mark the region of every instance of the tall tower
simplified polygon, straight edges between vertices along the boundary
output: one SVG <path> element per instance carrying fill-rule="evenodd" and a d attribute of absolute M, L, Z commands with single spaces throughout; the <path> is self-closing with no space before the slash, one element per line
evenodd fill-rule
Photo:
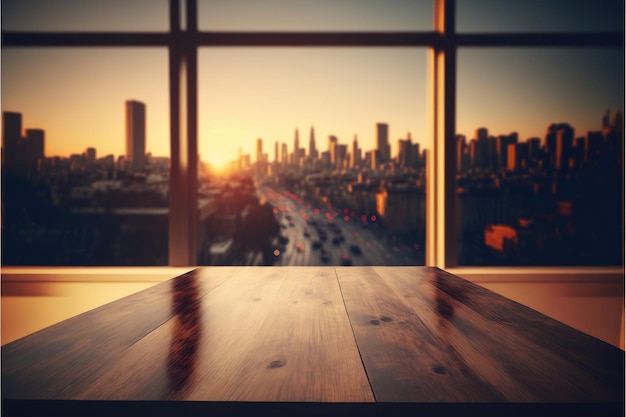
<path fill-rule="evenodd" d="M 317 153 L 315 141 L 314 127 L 312 125 L 311 127 L 310 133 L 309 148 L 309 156 L 312 160 L 313 159 L 317 158 Z"/>
<path fill-rule="evenodd" d="M 283 142 L 282 144 L 281 142 L 281 162 L 283 165 L 287 165 L 288 161 L 288 153 L 287 144 Z"/>
<path fill-rule="evenodd" d="M 390 146 L 388 140 L 388 124 L 384 123 L 377 123 L 376 127 L 377 129 L 377 149 L 379 153 L 381 161 L 379 162 L 388 162 L 390 159 Z"/>
<path fill-rule="evenodd" d="M 294 144 L 293 157 L 293 163 L 294 165 L 298 165 L 300 156 L 299 133 L 297 127 L 295 130 Z"/>
<path fill-rule="evenodd" d="M 475 148 L 475 162 L 477 167 L 484 168 L 488 165 L 488 129 L 483 127 L 476 129 L 475 134 L 476 143 Z M 504 165 L 507 166 L 509 160 L 505 157 L 504 161 Z"/>
<path fill-rule="evenodd" d="M 352 151 L 350 154 L 350 167 L 353 168 L 357 167 L 360 165 L 361 159 L 360 149 L 358 147 L 358 142 L 357 135 L 355 135 L 353 140 L 352 147 Z"/>
<path fill-rule="evenodd" d="M 259 165 L 263 160 L 263 140 L 260 138 L 257 139 L 256 148 L 256 161 Z"/>
<path fill-rule="evenodd" d="M 26 129 L 25 146 L 24 153 L 25 161 L 29 169 L 36 170 L 38 163 L 38 161 L 44 157 L 45 132 L 41 129 Z"/>
<path fill-rule="evenodd" d="M 133 169 L 140 169 L 144 167 L 145 163 L 146 107 L 144 103 L 133 100 L 126 100 L 126 158 L 132 161 L 132 165 Z"/>
<path fill-rule="evenodd" d="M 328 140 L 328 150 L 330 157 L 330 162 L 333 166 L 336 162 L 336 149 L 338 142 L 338 141 L 337 137 L 333 135 L 329 135 Z"/>
<path fill-rule="evenodd" d="M 563 123 L 558 125 L 556 144 L 556 156 L 555 161 L 557 170 L 564 170 L 568 168 L 569 159 L 572 153 L 572 147 L 575 135 L 574 134 L 574 129 L 569 124 Z"/>
<path fill-rule="evenodd" d="M 4 172 L 16 172 L 19 160 L 18 155 L 18 148 L 22 139 L 22 117 L 21 113 L 7 112 L 3 112 L 2 139 L 2 167 Z"/>

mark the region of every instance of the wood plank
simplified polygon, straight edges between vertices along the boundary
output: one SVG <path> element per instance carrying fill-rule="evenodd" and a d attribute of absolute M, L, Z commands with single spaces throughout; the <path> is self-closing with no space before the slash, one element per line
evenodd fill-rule
<path fill-rule="evenodd" d="M 196 278 L 204 294 L 219 285 L 237 272 L 237 268 L 211 270 L 210 274 L 199 272 L 192 272 L 123 298 L 49 327 L 27 337 L 2 346 L 2 398 L 21 399 L 56 399 L 73 398 L 76 392 L 91 384 L 103 371 L 116 362 L 119 354 L 169 320 L 176 313 L 172 308 L 172 287 L 189 275 Z"/>
<path fill-rule="evenodd" d="M 615 390 L 615 380 L 602 373 L 623 371 L 623 352 L 606 344 L 612 366 L 591 374 L 579 370 L 585 365 L 566 363 L 558 357 L 562 351 L 549 352 L 558 343 L 563 348 L 572 338 L 558 342 L 564 331 L 562 325 L 553 321 L 546 325 L 546 317 L 457 277 L 432 268 L 399 267 L 389 268 L 340 268 L 338 275 L 345 302 L 370 381 L 378 402 L 468 402 L 481 403 L 551 401 L 619 401 L 620 397 Z M 547 348 L 537 344 L 535 351 L 524 326 L 536 326 L 538 333 L 555 331 L 557 335 L 546 337 Z M 591 392 L 580 398 L 572 386 L 582 389 L 590 385 Z M 518 323 L 518 327 L 506 330 L 511 323 Z M 574 380 L 561 380 L 561 374 Z M 455 293 L 456 300 L 450 299 L 450 293 Z M 608 391 L 597 390 L 598 386 L 605 387 Z M 586 336 L 577 334 L 574 339 Z M 597 385 L 597 376 L 602 382 Z"/>
<path fill-rule="evenodd" d="M 171 400 L 269 402 L 372 402 L 373 399 L 343 305 L 333 268 L 287 268 L 257 267 L 236 275 L 202 299 L 194 317 L 179 315 L 128 349 L 118 363 L 80 394 L 80 399 L 149 400 Z"/>
<path fill-rule="evenodd" d="M 444 271 L 434 268 L 400 268 L 373 268 L 405 304 L 409 305 L 431 332 L 437 334 L 443 343 L 442 347 L 463 362 L 482 381 L 498 389 L 507 401 L 518 402 L 540 401 L 545 402 L 600 402 L 624 400 L 623 382 L 624 352 L 608 344 L 565 325 L 538 312 Z"/>
<path fill-rule="evenodd" d="M 256 335 L 250 339 L 251 344 L 239 353 L 226 372 L 230 384 L 221 386 L 222 395 L 230 400 L 245 401 L 362 402 L 373 402 L 373 397 L 350 326 L 341 295 L 334 268 L 324 267 L 309 268 L 298 267 L 289 269 L 289 274 L 273 303 L 271 311 Z"/>
<path fill-rule="evenodd" d="M 189 310 L 177 315 L 128 349 L 115 365 L 109 369 L 95 382 L 77 395 L 78 399 L 99 400 L 171 400 L 186 399 L 198 380 L 204 366 L 220 367 L 221 359 L 213 353 L 224 351 L 227 356 L 240 349 L 238 335 L 243 339 L 256 332 L 267 312 L 267 306 L 276 295 L 285 278 L 286 270 L 276 271 L 270 268 L 247 267 L 211 292 L 209 296 L 202 299 L 193 295 L 193 284 L 189 286 L 192 291 L 186 298 L 193 300 L 184 302 L 185 297 L 178 297 Z M 201 268 L 203 275 L 211 272 L 213 268 Z"/>
<path fill-rule="evenodd" d="M 454 355 L 445 350 L 445 345 L 439 337 L 428 329 L 413 310 L 402 301 L 371 267 L 351 267 L 337 270 L 337 272 L 344 299 L 360 352 L 377 401 L 406 402 L 485 401 L 503 401 L 503 397 L 497 389 L 487 384 L 481 383 L 476 374 Z M 446 369 L 446 375 L 442 375 L 441 369 Z"/>

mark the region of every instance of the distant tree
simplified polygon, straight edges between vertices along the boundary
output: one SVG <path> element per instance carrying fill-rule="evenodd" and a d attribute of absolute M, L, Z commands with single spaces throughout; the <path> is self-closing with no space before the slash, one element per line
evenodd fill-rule
<path fill-rule="evenodd" d="M 268 257 L 267 253 L 271 247 L 271 240 L 279 234 L 280 227 L 273 212 L 273 207 L 268 204 L 257 204 L 255 205 L 250 205 L 248 213 L 244 218 L 238 236 L 238 240 L 243 250 L 263 253 L 266 264 Z"/>

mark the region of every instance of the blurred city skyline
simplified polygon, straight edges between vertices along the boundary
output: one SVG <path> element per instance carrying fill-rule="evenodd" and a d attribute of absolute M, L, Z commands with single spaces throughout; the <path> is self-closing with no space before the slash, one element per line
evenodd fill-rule
<path fill-rule="evenodd" d="M 199 150 L 202 161 L 234 160 L 240 149 L 254 156 L 256 140 L 262 138 L 269 152 L 274 142 L 287 143 L 291 151 L 296 128 L 305 147 L 308 143 L 310 127 L 314 126 L 318 150 L 326 150 L 329 134 L 337 137 L 340 143 L 350 144 L 356 135 L 363 151 L 376 148 L 376 123 L 388 123 L 392 156 L 397 154 L 397 139 L 406 139 L 408 135 L 423 148 L 429 148 L 427 94 L 427 48 L 208 48 L 199 48 Z M 146 104 L 146 151 L 156 156 L 169 156 L 169 118 L 167 49 L 155 48 L 2 48 L 2 110 L 23 113 L 25 128 L 43 129 L 46 133 L 46 156 L 67 156 L 94 146 L 100 155 L 124 155 L 125 137 L 124 101 L 134 99 Z M 517 132 L 521 142 L 531 137 L 543 138 L 550 123 L 571 123 L 578 137 L 599 129 L 605 110 L 623 111 L 623 48 L 459 48 L 457 66 L 457 133 L 472 138 L 476 129 L 486 127 L 493 136 Z M 432 1 L 428 1 L 362 2 L 333 6 L 328 2 L 291 6 L 279 1 L 267 2 L 267 9 L 259 9 L 257 3 L 199 1 L 200 30 L 367 30 L 371 31 L 432 30 Z M 67 1 L 49 2 L 3 0 L 3 30 L 118 30 L 167 31 L 167 1 L 99 2 L 95 3 Z M 507 8 L 488 0 L 472 2 L 458 2 L 457 27 L 459 31 L 527 30 L 552 31 L 622 30 L 624 5 L 619 2 L 551 2 L 549 7 L 535 0 Z M 332 13 L 333 19 L 323 19 L 324 11 Z M 358 18 L 345 18 L 358 9 Z"/>

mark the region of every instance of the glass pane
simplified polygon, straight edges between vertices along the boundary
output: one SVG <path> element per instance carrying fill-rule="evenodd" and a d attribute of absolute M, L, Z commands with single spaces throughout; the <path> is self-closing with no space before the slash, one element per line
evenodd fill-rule
<path fill-rule="evenodd" d="M 426 50 L 405 48 L 299 48 L 218 48 L 203 48 L 199 55 L 200 156 L 203 164 L 200 194 L 201 219 L 199 264 L 342 265 L 416 265 L 424 263 L 425 196 L 424 189 L 424 147 L 426 143 Z"/>
<path fill-rule="evenodd" d="M 2 262 L 6 265 L 167 265 L 169 124 L 167 53 L 164 49 L 11 49 L 2 49 L 3 162 L 2 167 Z"/>
<path fill-rule="evenodd" d="M 341 1 L 327 0 L 306 1 L 302 0 L 268 0 L 264 1 L 248 0 L 198 0 L 199 16 L 199 29 L 210 31 L 412 31 L 433 29 L 433 0 L 345 0 Z"/>
<path fill-rule="evenodd" d="M 507 1 L 497 0 L 456 1 L 457 32 L 583 32 L 606 31 L 622 31 L 624 22 L 624 2 L 620 0 L 552 0 L 548 1 L 542 0 Z"/>
<path fill-rule="evenodd" d="M 165 31 L 169 29 L 168 6 L 168 0 L 53 0 L 2 0 L 2 29 L 9 31 L 155 31 Z"/>
<path fill-rule="evenodd" d="M 459 51 L 458 69 L 457 154 L 457 215 L 460 251 L 459 265 L 618 265 L 622 263 L 623 247 L 623 124 L 624 78 L 623 51 L 618 48 L 581 49 L 571 48 L 521 49 L 466 49 Z"/>

